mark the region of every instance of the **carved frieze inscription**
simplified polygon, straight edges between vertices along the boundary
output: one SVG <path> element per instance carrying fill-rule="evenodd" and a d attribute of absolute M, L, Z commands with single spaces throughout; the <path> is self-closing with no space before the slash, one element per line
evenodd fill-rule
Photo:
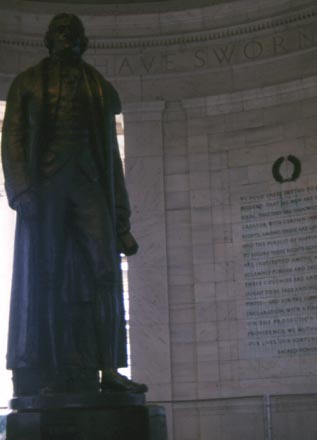
<path fill-rule="evenodd" d="M 107 76 L 121 76 L 163 74 L 201 70 L 220 67 L 282 56 L 290 53 L 312 48 L 317 45 L 317 33 L 316 22 L 304 27 L 270 35 L 222 42 L 214 41 L 209 44 L 198 45 L 194 47 L 186 45 L 162 48 L 151 47 L 150 49 L 144 49 L 140 52 L 110 54 L 105 57 L 99 56 L 94 59 L 93 55 L 90 61 L 95 63 L 96 67 Z"/>
<path fill-rule="evenodd" d="M 315 21 L 311 23 L 304 23 L 299 27 L 290 27 L 285 30 L 273 31 L 267 34 L 256 33 L 256 30 L 262 31 L 255 26 L 253 31 L 249 28 L 237 30 L 233 38 L 221 37 L 221 33 L 199 34 L 175 36 L 175 38 L 133 39 L 123 41 L 107 40 L 90 38 L 90 46 L 86 54 L 86 60 L 93 65 L 106 77 L 119 77 L 159 75 L 202 71 L 208 69 L 226 68 L 233 65 L 277 58 L 294 53 L 314 49 L 317 45 L 317 27 Z M 40 60 L 46 53 L 42 40 L 11 40 L 9 36 L 0 34 L 0 72 L 6 74 L 13 74 Z"/>
<path fill-rule="evenodd" d="M 317 185 L 309 187 L 241 197 L 241 212 L 246 302 L 247 325 L 248 335 L 247 342 L 249 352 L 261 356 L 317 353 Z"/>

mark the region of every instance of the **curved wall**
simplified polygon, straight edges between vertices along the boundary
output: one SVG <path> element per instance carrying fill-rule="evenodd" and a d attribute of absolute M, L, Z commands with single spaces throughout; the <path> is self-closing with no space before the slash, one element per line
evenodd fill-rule
<path fill-rule="evenodd" d="M 189 97 L 206 96 L 265 86 L 313 74 L 315 60 L 312 54 L 315 44 L 314 28 L 316 12 L 315 1 L 265 1 L 256 3 L 249 0 L 237 1 L 181 11 L 138 13 L 123 14 L 119 5 L 116 12 L 104 6 L 76 6 L 76 11 L 83 18 L 90 40 L 90 49 L 87 54 L 87 59 L 98 67 L 103 74 L 118 83 L 124 101 L 174 100 Z M 2 97 L 5 93 L 10 77 L 46 54 L 43 47 L 42 38 L 50 18 L 55 12 L 75 10 L 73 5 L 57 5 L 23 1 L 6 7 L 2 6 L 0 22 L 1 26 L 1 57 L 4 61 L 0 69 L 2 77 Z"/>
<path fill-rule="evenodd" d="M 86 57 L 118 88 L 124 104 L 127 180 L 132 203 L 134 231 L 141 245 L 139 254 L 130 261 L 132 366 L 134 377 L 150 384 L 149 401 L 164 402 L 169 416 L 170 439 L 185 440 L 263 439 L 267 438 L 282 439 L 284 434 L 291 440 L 315 431 L 317 327 L 314 270 L 315 252 L 307 243 L 314 243 L 314 217 L 316 213 L 317 67 L 317 1 L 253 0 L 236 0 L 180 10 L 177 2 L 164 2 L 145 5 L 76 5 L 76 11 L 84 21 L 91 42 Z M 74 5 L 60 5 L 25 1 L 1 7 L 0 31 L 0 95 L 4 98 L 9 84 L 16 73 L 46 55 L 41 40 L 51 15 L 62 10 L 74 11 Z M 272 165 L 281 157 L 291 157 L 301 164 L 300 176 L 292 182 L 292 162 L 286 159 L 279 169 L 283 183 L 272 176 Z M 265 287 L 265 281 L 273 282 L 274 288 Z"/>

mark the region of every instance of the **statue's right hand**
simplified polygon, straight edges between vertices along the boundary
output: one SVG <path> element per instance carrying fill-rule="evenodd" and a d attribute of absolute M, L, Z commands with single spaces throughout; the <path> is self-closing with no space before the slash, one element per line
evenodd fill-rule
<path fill-rule="evenodd" d="M 38 217 L 38 203 L 37 198 L 34 192 L 30 191 L 24 193 L 17 197 L 17 198 L 14 202 L 14 207 L 17 211 L 22 217 L 30 219 L 34 219 Z"/>

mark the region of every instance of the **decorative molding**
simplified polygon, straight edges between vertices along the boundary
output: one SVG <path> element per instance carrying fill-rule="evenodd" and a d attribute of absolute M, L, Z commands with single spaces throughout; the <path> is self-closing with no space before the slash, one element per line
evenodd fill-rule
<path fill-rule="evenodd" d="M 114 0 L 94 0 L 90 3 L 90 7 L 106 7 L 108 11 L 113 11 L 117 12 L 120 8 L 125 14 L 128 10 L 133 12 L 140 9 L 147 12 L 160 11 L 162 10 L 167 11 L 176 11 L 206 6 L 223 4 L 228 3 L 233 0 L 143 0 L 145 1 L 137 0 L 123 0 L 117 1 L 114 6 Z M 40 0 L 24 0 L 23 2 L 26 7 L 29 5 L 35 7 L 37 7 L 49 4 L 49 5 L 62 6 L 65 11 L 65 6 L 69 8 L 73 8 L 73 6 L 87 7 L 87 0 L 77 0 L 68 2 L 61 0 L 52 0 L 48 2 Z"/>
<path fill-rule="evenodd" d="M 283 28 L 306 22 L 317 17 L 317 6 L 313 6 L 308 8 L 270 18 L 253 21 L 252 23 L 237 25 L 228 27 L 197 32 L 184 32 L 184 34 L 178 35 L 150 36 L 138 37 L 113 38 L 108 37 L 102 38 L 90 38 L 89 49 L 127 49 L 159 47 L 167 47 L 169 46 L 194 44 L 221 40 L 229 38 L 251 36 L 256 33 L 272 30 L 277 31 Z M 27 47 L 44 47 L 42 38 L 27 36 L 22 37 L 18 35 L 0 35 L 0 44 L 3 45 Z"/>
<path fill-rule="evenodd" d="M 317 76 L 310 77 L 288 82 L 281 84 L 229 93 L 211 96 L 207 96 L 203 98 L 194 98 L 182 100 L 183 107 L 189 113 L 193 110 L 202 109 L 208 116 L 215 116 L 221 114 L 226 114 L 241 111 L 247 111 L 279 105 L 283 105 L 307 99 L 317 98 Z"/>
<path fill-rule="evenodd" d="M 123 107 L 122 112 L 124 116 L 124 122 L 131 122 L 135 121 L 138 122 L 143 121 L 141 122 L 148 121 L 161 121 L 162 117 L 162 113 L 166 105 L 165 101 L 158 100 L 158 101 L 137 102 L 129 103 L 123 103 Z"/>
<path fill-rule="evenodd" d="M 110 2 L 94 1 L 88 4 L 88 0 L 83 0 L 72 2 L 65 0 L 55 1 L 13 0 L 0 0 L 5 3 L 6 1 L 11 3 L 14 1 L 19 4 L 19 10 L 29 12 L 40 11 L 41 13 L 54 12 L 61 9 L 66 12 L 73 12 L 74 4 L 80 15 L 92 15 L 100 13 L 107 15 L 117 14 L 122 15 L 132 14 L 157 13 L 164 13 L 177 12 L 204 7 L 217 6 L 225 5 L 237 0 L 159 0 L 147 1 L 137 0 L 134 2 L 123 3 L 112 0 Z"/>
<path fill-rule="evenodd" d="M 123 113 L 130 113 L 141 112 L 144 116 L 148 113 L 159 113 L 163 111 L 165 107 L 165 101 L 163 101 L 157 100 L 159 101 L 154 101 L 127 103 L 123 104 Z"/>

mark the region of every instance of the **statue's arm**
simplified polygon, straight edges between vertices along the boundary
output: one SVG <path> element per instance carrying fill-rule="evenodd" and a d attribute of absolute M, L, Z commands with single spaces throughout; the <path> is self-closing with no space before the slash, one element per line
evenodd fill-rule
<path fill-rule="evenodd" d="M 30 185 L 30 179 L 28 171 L 27 160 L 25 148 L 26 136 L 25 92 L 21 78 L 17 77 L 13 82 L 11 86 L 8 94 L 2 134 L 2 160 L 5 179 L 5 185 L 9 203 L 12 208 L 17 209 L 18 201 L 22 196 L 28 192 Z"/>

